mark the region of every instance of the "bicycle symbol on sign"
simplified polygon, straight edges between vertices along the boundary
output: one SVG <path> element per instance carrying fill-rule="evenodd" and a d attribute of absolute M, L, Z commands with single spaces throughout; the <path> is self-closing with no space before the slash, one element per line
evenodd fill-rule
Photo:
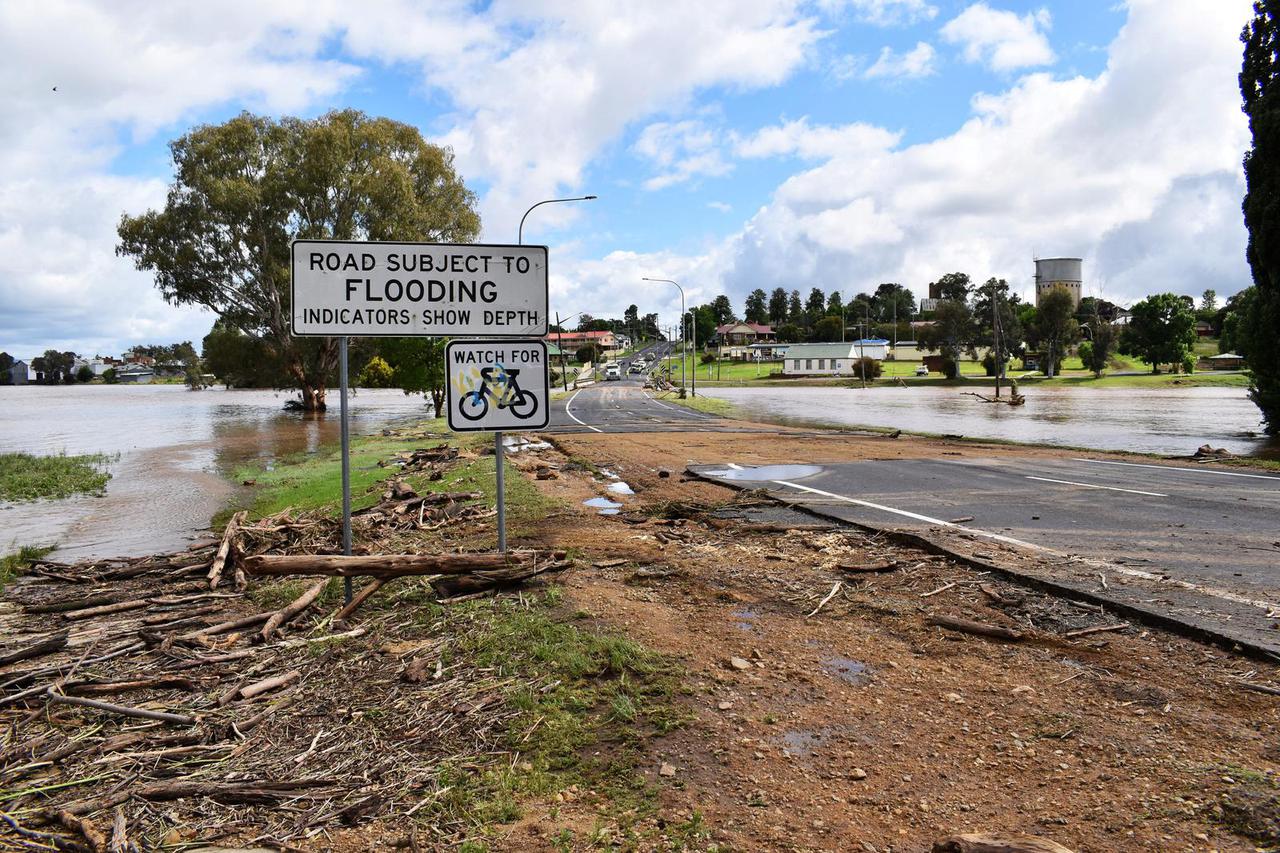
<path fill-rule="evenodd" d="M 531 420 L 538 407 L 538 400 L 534 394 L 521 388 L 517 380 L 520 371 L 516 369 L 506 369 L 500 364 L 494 367 L 485 367 L 480 370 L 481 380 L 480 386 L 462 395 L 458 402 L 459 413 L 466 419 L 472 421 L 480 420 L 488 413 L 491 398 L 499 409 L 510 409 L 520 420 Z"/>

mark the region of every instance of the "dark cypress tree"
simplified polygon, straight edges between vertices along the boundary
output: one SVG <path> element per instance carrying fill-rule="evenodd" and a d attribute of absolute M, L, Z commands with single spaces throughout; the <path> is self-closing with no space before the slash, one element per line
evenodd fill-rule
<path fill-rule="evenodd" d="M 1247 256 L 1257 294 L 1249 301 L 1241 321 L 1248 333 L 1240 338 L 1248 343 L 1241 351 L 1251 371 L 1250 397 L 1261 409 L 1268 434 L 1280 434 L 1280 326 L 1280 0 L 1254 0 L 1254 19 L 1244 28 L 1241 38 L 1245 46 L 1240 81 L 1244 112 L 1248 115 L 1253 144 L 1243 159 L 1247 190 L 1243 205 L 1244 221 L 1249 234 Z"/>

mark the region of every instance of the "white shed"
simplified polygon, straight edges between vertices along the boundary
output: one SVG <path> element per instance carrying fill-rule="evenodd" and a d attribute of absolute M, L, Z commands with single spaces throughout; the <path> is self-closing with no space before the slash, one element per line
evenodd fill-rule
<path fill-rule="evenodd" d="M 790 344 L 783 361 L 783 375 L 810 375 L 819 376 L 852 375 L 857 361 L 862 355 L 861 350 L 865 352 L 866 357 L 883 359 L 884 355 L 883 345 L 877 349 L 866 343 L 849 342 L 845 343 L 824 343 Z"/>

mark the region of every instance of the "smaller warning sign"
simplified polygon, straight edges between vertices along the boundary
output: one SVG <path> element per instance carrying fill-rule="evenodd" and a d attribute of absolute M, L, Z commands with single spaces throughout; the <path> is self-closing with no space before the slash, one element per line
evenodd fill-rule
<path fill-rule="evenodd" d="M 448 424 L 452 431 L 526 431 L 543 429 L 548 425 L 550 396 L 547 348 L 544 341 L 452 340 L 446 345 Z"/>

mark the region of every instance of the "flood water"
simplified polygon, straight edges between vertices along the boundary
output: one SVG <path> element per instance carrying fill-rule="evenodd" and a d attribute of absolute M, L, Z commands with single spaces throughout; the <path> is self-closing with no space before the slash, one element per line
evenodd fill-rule
<path fill-rule="evenodd" d="M 874 427 L 1025 442 L 1188 456 L 1205 443 L 1242 455 L 1280 457 L 1280 443 L 1262 436 L 1260 412 L 1241 388 L 1081 388 L 1077 386 L 1023 386 L 1027 404 L 1020 407 L 985 403 L 955 387 L 878 387 L 874 388 L 776 387 L 755 388 L 719 387 L 700 389 L 700 393 L 727 400 L 751 413 L 787 421 Z"/>
<path fill-rule="evenodd" d="M 0 452 L 120 454 L 107 466 L 112 476 L 102 497 L 82 495 L 63 500 L 0 505 L 0 554 L 18 545 L 57 544 L 59 560 L 91 556 L 128 556 L 180 549 L 226 504 L 236 487 L 227 477 L 247 462 L 266 462 L 299 452 L 311 452 L 339 438 L 338 391 L 330 392 L 331 411 L 322 416 L 283 411 L 289 392 L 206 389 L 195 393 L 176 385 L 108 386 L 0 386 Z M 405 396 L 401 391 L 360 389 L 349 398 L 352 434 L 372 432 L 394 420 L 430 414 L 421 396 Z"/>

